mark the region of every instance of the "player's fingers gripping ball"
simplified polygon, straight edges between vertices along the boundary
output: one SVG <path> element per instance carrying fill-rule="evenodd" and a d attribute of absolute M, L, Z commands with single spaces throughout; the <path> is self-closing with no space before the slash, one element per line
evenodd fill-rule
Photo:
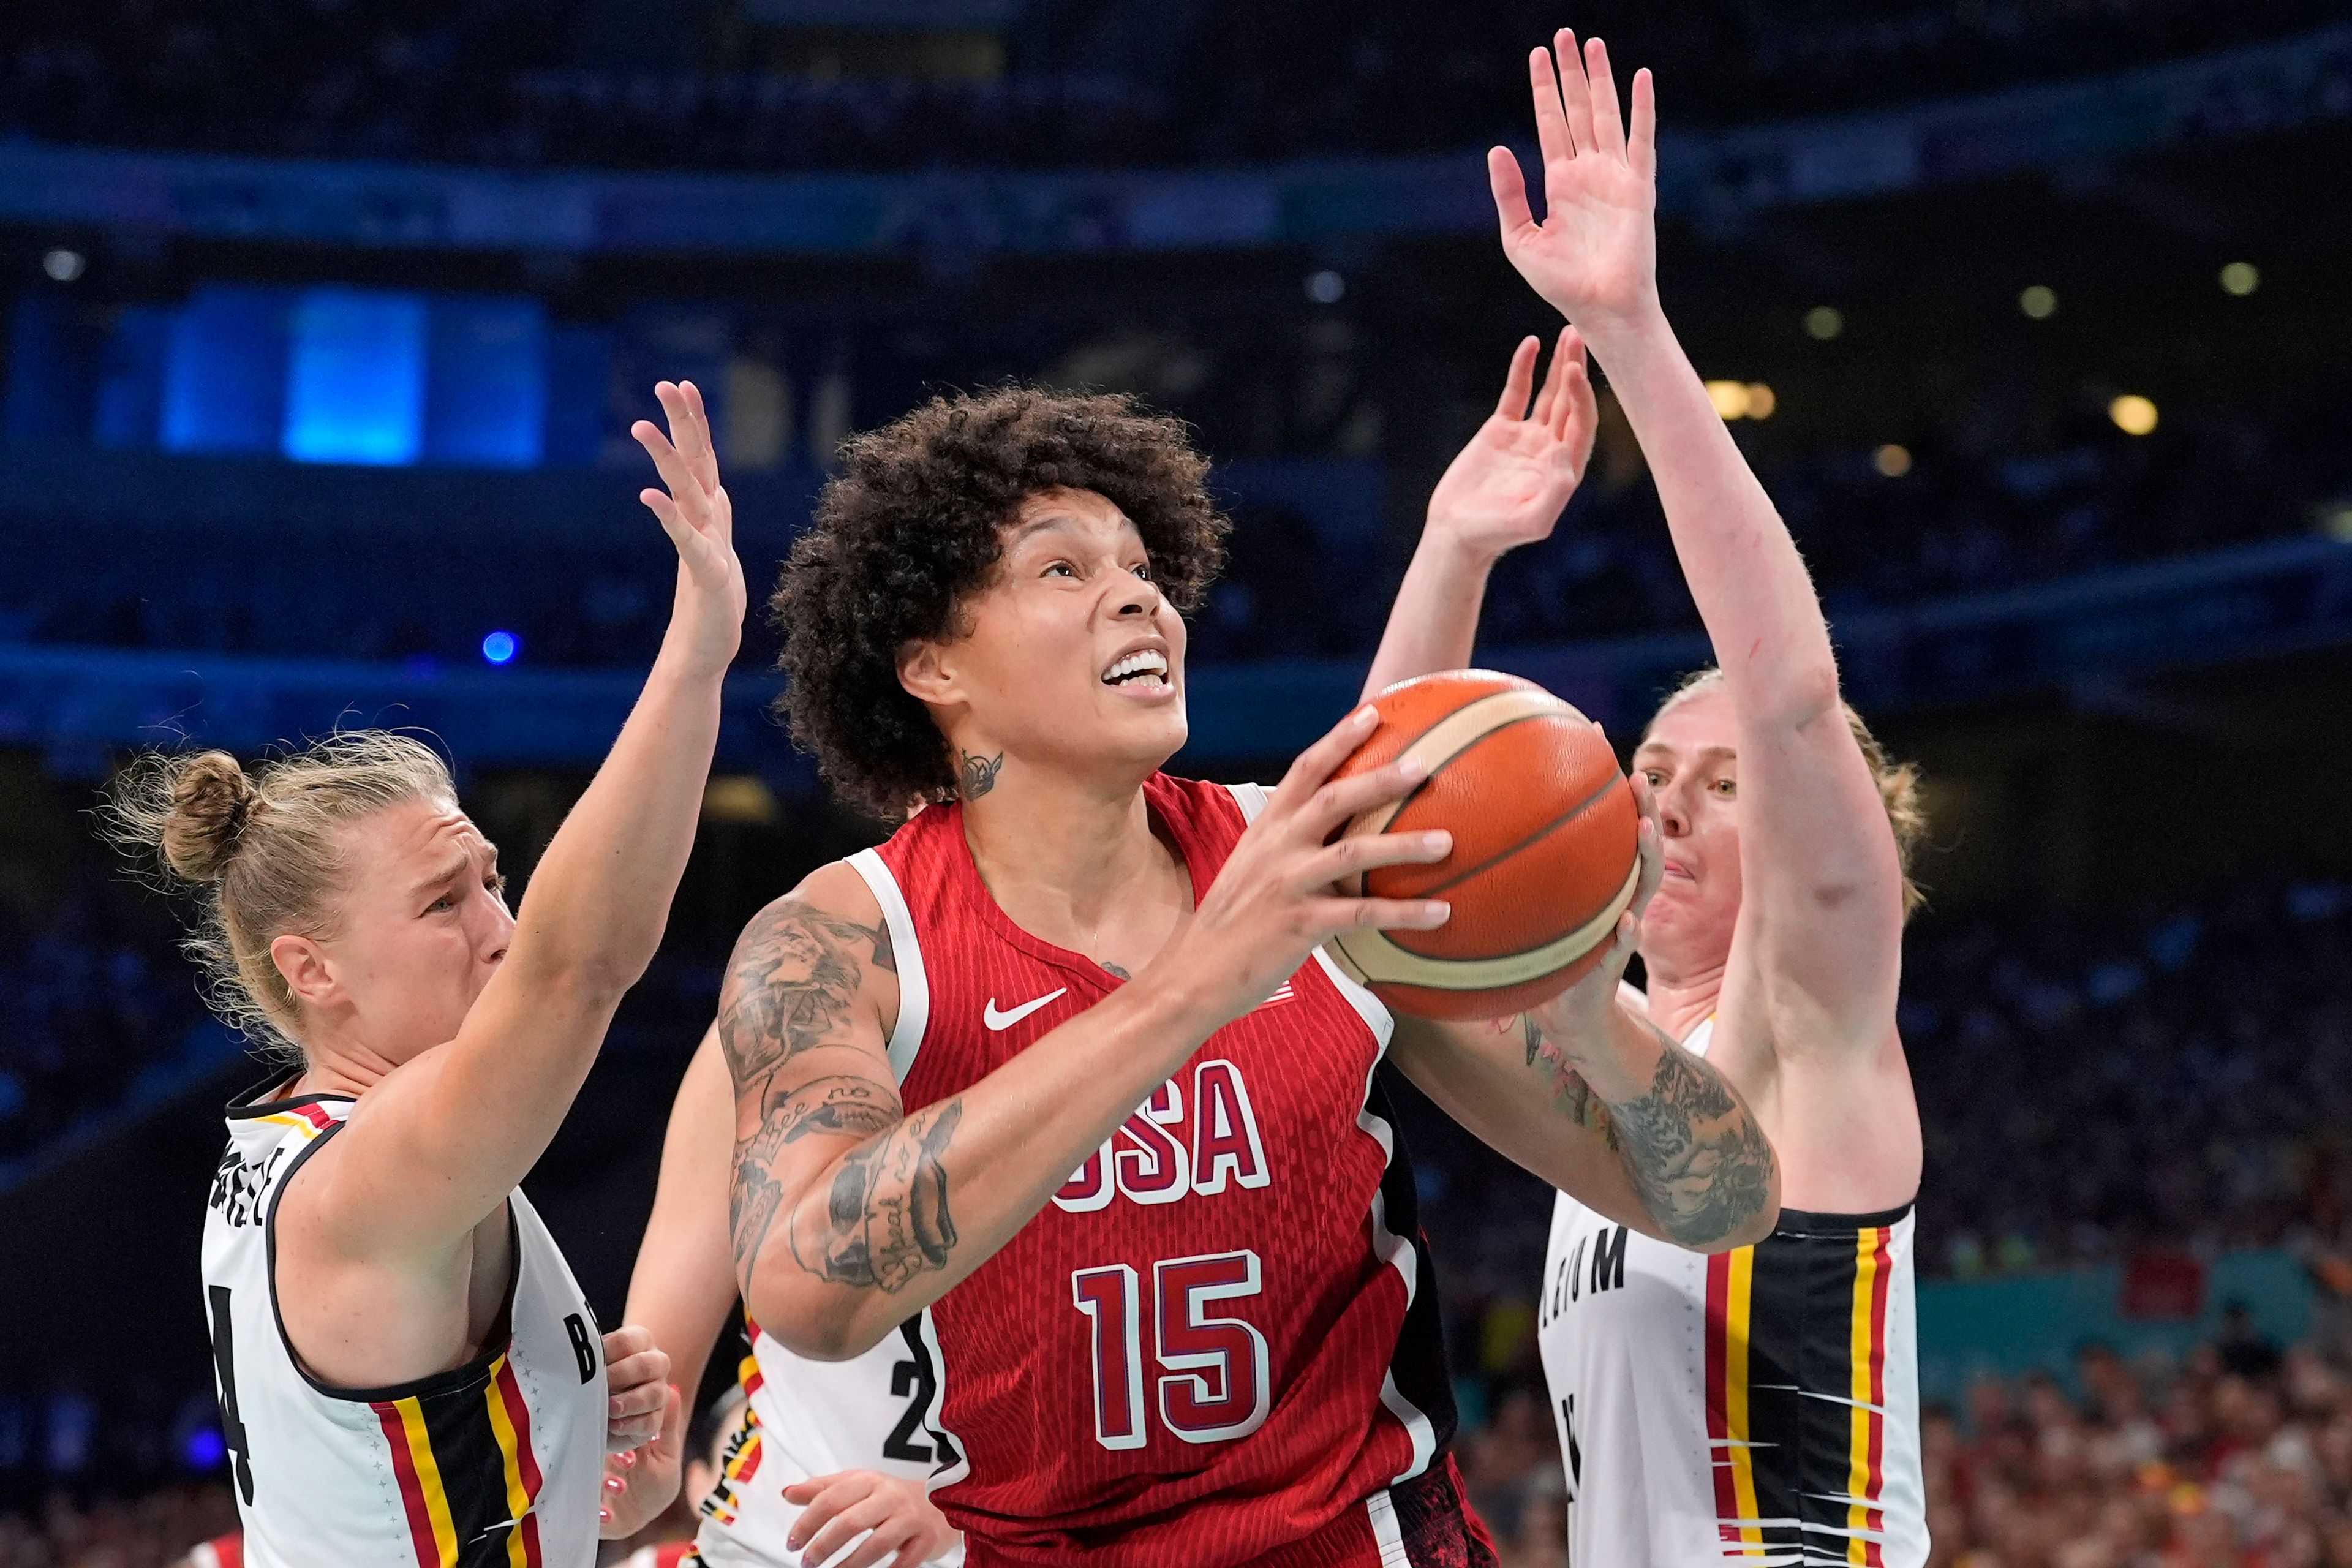
<path fill-rule="evenodd" d="M 1366 811 L 1348 824 L 1346 835 L 1447 829 L 1454 836 L 1452 853 L 1436 863 L 1378 868 L 1352 878 L 1346 890 L 1387 899 L 1446 899 L 1454 908 L 1450 921 L 1432 931 L 1348 931 L 1331 939 L 1331 956 L 1394 1010 L 1430 1018 L 1469 1019 L 1525 1012 L 1566 989 L 1603 960 L 1620 917 L 1635 897 L 1640 873 L 1636 798 L 1602 732 L 1577 709 L 1530 682 L 1496 672 L 1467 670 L 1433 674 L 1391 686 L 1373 700 L 1382 722 L 1334 775 L 1350 777 L 1411 753 L 1428 763 L 1428 776 L 1402 800 Z"/>

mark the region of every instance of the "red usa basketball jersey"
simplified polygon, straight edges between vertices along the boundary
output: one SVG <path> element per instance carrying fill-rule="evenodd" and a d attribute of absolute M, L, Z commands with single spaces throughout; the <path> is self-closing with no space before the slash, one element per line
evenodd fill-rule
<path fill-rule="evenodd" d="M 1418 1506 L 1422 1477 L 1440 1485 L 1454 1423 L 1426 1245 L 1418 1229 L 1413 1182 L 1375 1073 L 1392 1025 L 1382 1005 L 1318 953 L 1258 1006 L 1216 1032 L 1087 1161 L 1014 1239 L 917 1321 L 937 1376 L 929 1426 L 945 1439 L 933 1498 L 967 1537 L 971 1563 L 1061 1563 L 1081 1551 L 1101 1564 L 1333 1563 L 1384 1557 Z M 924 809 L 885 845 L 851 859 L 880 901 L 896 953 L 902 1003 L 889 1049 L 909 1110 L 961 1092 L 1122 983 L 1092 962 L 1023 931 L 994 903 L 970 857 L 959 805 Z M 1146 801 L 1204 896 L 1264 792 L 1154 776 Z"/>

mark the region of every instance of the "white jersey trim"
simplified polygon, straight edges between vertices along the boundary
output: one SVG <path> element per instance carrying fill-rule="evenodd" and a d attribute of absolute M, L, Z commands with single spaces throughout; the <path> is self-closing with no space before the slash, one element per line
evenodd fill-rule
<path fill-rule="evenodd" d="M 892 872 L 874 848 L 866 849 L 848 857 L 847 863 L 861 876 L 880 906 L 891 944 L 899 989 L 898 1016 L 886 1047 L 896 1079 L 902 1084 L 912 1068 L 927 1028 L 929 999 L 926 972 L 911 913 Z"/>
<path fill-rule="evenodd" d="M 969 1447 L 944 1425 L 943 1416 L 950 1372 L 936 1330 L 931 1310 L 926 1307 L 917 1319 L 919 1337 L 932 1363 L 933 1379 L 932 1402 L 922 1425 L 940 1441 L 951 1446 L 957 1458 L 935 1469 L 928 1488 L 933 1491 L 966 1479 L 970 1473 Z"/>
<path fill-rule="evenodd" d="M 1411 1568 L 1410 1552 L 1403 1540 L 1391 1493 L 1384 1489 L 1368 1499 L 1366 1504 L 1368 1520 L 1379 1552 L 1381 1568 Z"/>

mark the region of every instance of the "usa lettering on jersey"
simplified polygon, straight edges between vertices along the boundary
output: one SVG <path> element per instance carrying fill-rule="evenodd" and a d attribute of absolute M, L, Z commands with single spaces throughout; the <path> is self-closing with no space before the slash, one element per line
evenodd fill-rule
<path fill-rule="evenodd" d="M 1189 1101 L 1179 1077 L 1169 1079 L 1095 1152 L 1054 1195 L 1053 1203 L 1066 1213 L 1101 1211 L 1121 1194 L 1138 1205 L 1155 1205 L 1176 1202 L 1192 1194 L 1213 1195 L 1233 1187 L 1258 1190 L 1272 1182 L 1259 1130 L 1241 1069 L 1229 1059 L 1202 1061 L 1193 1071 Z"/>

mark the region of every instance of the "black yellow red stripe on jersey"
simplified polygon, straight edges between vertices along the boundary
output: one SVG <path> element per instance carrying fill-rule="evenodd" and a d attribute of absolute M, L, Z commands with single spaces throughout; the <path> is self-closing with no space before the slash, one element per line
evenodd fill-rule
<path fill-rule="evenodd" d="M 1785 1210 L 1768 1242 L 1712 1257 L 1707 1265 L 1706 1401 L 1718 1525 L 1727 1560 L 1876 1566 L 1883 1562 L 1888 1292 L 1893 1275 L 1894 1230 L 1906 1209 L 1846 1216 Z"/>
<path fill-rule="evenodd" d="M 419 1568 L 543 1568 L 537 1504 L 543 1479 L 531 1447 L 529 1407 L 506 1355 L 490 1362 L 478 1375 L 426 1394 L 371 1402 L 389 1447 Z"/>
<path fill-rule="evenodd" d="M 758 1415 L 750 1397 L 763 1384 L 756 1356 L 745 1355 L 739 1363 L 739 1384 L 743 1394 L 740 1415 L 721 1455 L 719 1475 L 712 1489 L 699 1506 L 699 1513 L 727 1525 L 734 1522 L 740 1510 L 742 1489 L 751 1483 L 760 1468 L 763 1444 Z M 759 1331 L 756 1323 L 750 1323 L 748 1331 L 755 1340 Z"/>

